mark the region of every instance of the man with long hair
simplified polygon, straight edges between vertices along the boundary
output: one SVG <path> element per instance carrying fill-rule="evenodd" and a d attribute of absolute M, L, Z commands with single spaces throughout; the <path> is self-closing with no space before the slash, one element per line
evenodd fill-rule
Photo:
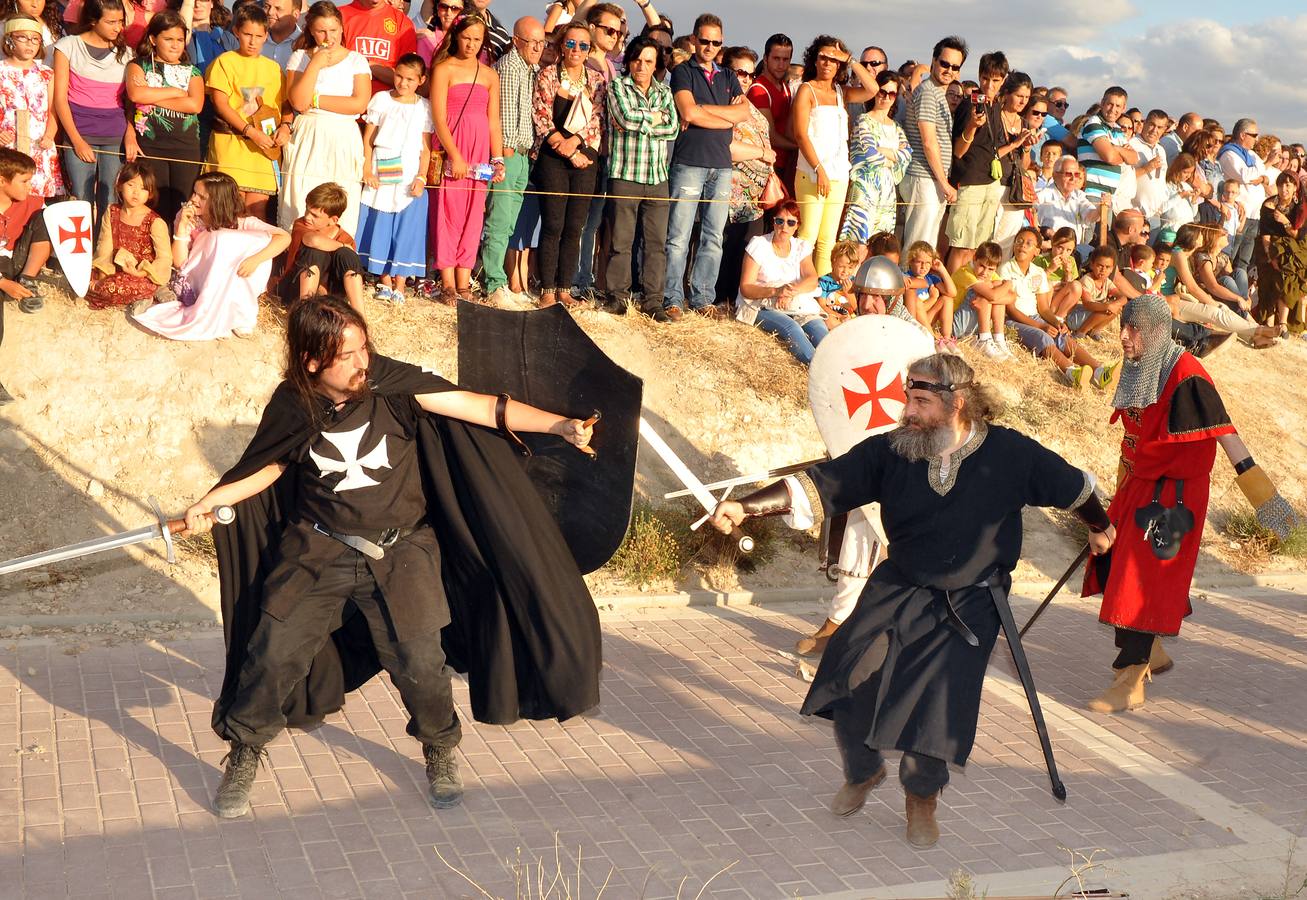
<path fill-rule="evenodd" d="M 788 514 L 790 525 L 809 528 L 816 517 L 838 515 L 877 501 L 888 541 L 888 559 L 873 571 L 852 614 L 830 638 L 801 713 L 832 719 L 846 779 L 832 802 L 833 813 L 847 817 L 862 808 L 870 791 L 888 775 L 881 751 L 902 750 L 899 779 L 904 788 L 908 842 L 919 849 L 934 845 L 940 835 L 934 815 L 939 794 L 949 779 L 948 763 L 964 766 L 974 743 L 984 677 L 1022 544 L 1022 509 L 1026 506 L 1050 506 L 1073 510 L 1090 529 L 1089 541 L 1097 552 L 1107 552 L 1115 534 L 1094 492 L 1094 478 L 1021 433 L 992 424 L 1001 409 L 991 390 L 976 382 L 974 370 L 958 356 L 937 353 L 911 364 L 906 377 L 906 406 L 898 429 L 871 437 L 843 455 L 716 508 L 712 523 L 723 531 L 749 516 Z"/>
<path fill-rule="evenodd" d="M 312 727 L 343 705 L 345 695 L 385 668 L 409 713 L 408 732 L 422 742 L 432 805 L 445 809 L 461 802 L 462 787 L 454 752 L 461 736 L 447 664 L 468 673 L 473 714 L 478 720 L 504 724 L 520 718 L 568 718 L 598 703 L 599 648 L 598 614 L 563 540 L 508 444 L 516 431 L 551 433 L 584 450 L 591 438 L 590 426 L 512 400 L 464 391 L 433 373 L 373 353 L 365 320 L 343 298 L 327 295 L 300 299 L 288 319 L 286 371 L 243 458 L 186 513 L 187 532 L 209 531 L 215 506 L 233 505 L 237 521 L 216 533 L 228 654 L 224 684 L 213 715 L 214 730 L 232 744 L 213 807 L 225 819 L 244 815 L 264 747 L 287 726 Z"/>

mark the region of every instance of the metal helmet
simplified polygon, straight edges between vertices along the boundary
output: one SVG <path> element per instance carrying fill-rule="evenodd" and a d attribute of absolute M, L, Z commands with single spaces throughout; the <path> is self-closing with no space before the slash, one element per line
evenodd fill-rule
<path fill-rule="evenodd" d="M 854 291 L 860 293 L 868 293 L 881 296 L 888 296 L 901 293 L 905 287 L 903 273 L 891 260 L 882 256 L 874 256 L 864 262 L 852 280 Z"/>

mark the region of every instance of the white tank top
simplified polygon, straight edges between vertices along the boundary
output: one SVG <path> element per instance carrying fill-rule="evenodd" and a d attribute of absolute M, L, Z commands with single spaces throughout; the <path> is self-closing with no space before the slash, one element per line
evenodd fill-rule
<path fill-rule="evenodd" d="M 814 103 L 809 116 L 807 135 L 815 150 L 828 179 L 832 181 L 846 181 L 851 173 L 848 144 L 849 124 L 847 108 L 844 102 L 841 88 L 836 84 L 836 102 L 832 105 L 819 104 L 815 89 L 805 83 L 813 95 Z M 814 181 L 816 177 L 815 169 L 809 165 L 804 155 L 798 153 L 798 169 Z"/>

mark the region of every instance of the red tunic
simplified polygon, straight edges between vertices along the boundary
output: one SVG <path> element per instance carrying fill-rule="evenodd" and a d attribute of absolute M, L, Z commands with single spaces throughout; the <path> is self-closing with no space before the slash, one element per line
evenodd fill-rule
<path fill-rule="evenodd" d="M 1175 365 L 1158 401 L 1147 408 L 1118 410 L 1111 420 L 1121 419 L 1125 429 L 1120 452 L 1125 475 L 1107 512 L 1117 531 L 1105 586 L 1100 580 L 1098 567 L 1091 563 L 1086 572 L 1082 596 L 1104 593 L 1100 622 L 1127 629 L 1163 635 L 1177 635 L 1183 618 L 1190 612 L 1189 590 L 1198 552 L 1209 498 L 1210 475 L 1217 449 L 1216 437 L 1236 433 L 1209 375 L 1194 357 L 1184 352 Z M 1175 505 L 1175 478 L 1184 482 L 1183 503 L 1194 515 L 1194 528 L 1184 536 L 1178 554 L 1168 561 L 1155 557 L 1135 519 L 1135 511 L 1152 502 L 1157 480 L 1167 478 L 1161 497 L 1163 506 Z"/>

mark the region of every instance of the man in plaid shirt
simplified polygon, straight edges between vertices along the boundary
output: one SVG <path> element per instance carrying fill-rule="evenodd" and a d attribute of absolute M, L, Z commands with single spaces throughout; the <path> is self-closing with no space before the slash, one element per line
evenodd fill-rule
<path fill-rule="evenodd" d="M 499 77 L 500 112 L 505 170 L 504 181 L 490 187 L 489 207 L 480 256 L 485 281 L 484 288 L 491 302 L 500 305 L 509 298 L 508 281 L 504 266 L 507 247 L 516 223 L 530 175 L 530 151 L 535 138 L 531 115 L 533 90 L 546 37 L 542 23 L 534 17 L 523 17 L 515 23 L 511 49 L 494 65 Z"/>
<path fill-rule="evenodd" d="M 670 143 L 679 135 L 679 121 L 670 87 L 653 79 L 661 49 L 651 38 L 640 36 L 628 43 L 624 56 L 626 75 L 618 77 L 609 84 L 609 174 L 607 215 L 611 217 L 612 247 L 606 270 L 608 296 L 603 308 L 618 315 L 624 313 L 629 300 L 632 277 L 632 246 L 636 222 L 643 218 L 643 251 L 640 270 L 643 295 L 641 310 L 659 322 L 669 321 L 663 309 L 666 262 L 666 241 L 669 209 L 668 186 Z"/>

